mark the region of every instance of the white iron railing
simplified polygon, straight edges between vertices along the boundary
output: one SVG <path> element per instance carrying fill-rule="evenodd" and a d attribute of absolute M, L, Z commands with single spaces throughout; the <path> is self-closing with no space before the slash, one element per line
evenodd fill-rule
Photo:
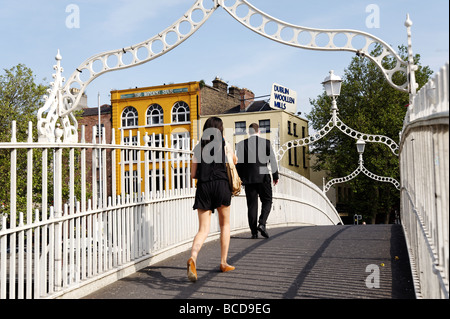
<path fill-rule="evenodd" d="M 417 296 L 423 298 L 449 298 L 449 148 L 449 67 L 448 62 L 434 78 L 425 85 L 414 98 L 408 110 L 401 135 L 400 167 L 401 173 L 401 216 L 409 252 Z"/>
<path fill-rule="evenodd" d="M 11 142 L 0 143 L 0 152 L 10 155 L 10 196 L 8 204 L 0 213 L 0 299 L 33 298 L 78 298 L 173 254 L 189 249 L 198 228 L 197 213 L 192 209 L 195 193 L 195 185 L 190 177 L 190 160 L 192 143 L 183 139 L 169 147 L 167 135 L 164 139 L 137 136 L 137 145 L 126 145 L 126 134 L 121 134 L 120 143 L 115 145 L 114 130 L 111 144 L 94 141 L 87 143 L 84 139 L 84 126 L 81 131 L 81 142 L 72 144 L 62 143 L 49 144 L 33 142 L 31 135 L 32 129 L 31 123 L 28 130 L 30 135 L 26 142 L 16 141 L 15 123 L 13 123 Z M 268 220 L 269 226 L 303 224 L 326 225 L 342 222 L 333 206 L 319 188 L 300 176 L 282 169 L 280 184 L 275 187 L 273 211 Z M 248 231 L 247 215 L 241 208 L 246 207 L 245 196 L 241 195 L 232 199 L 231 228 L 233 232 Z M 213 219 L 210 239 L 217 238 L 220 230 L 218 220 Z M 102 154 L 101 184 L 97 184 L 98 152 Z M 26 176 L 26 190 L 20 189 L 19 175 Z M 107 185 L 106 165 L 111 167 L 111 186 Z M 21 212 L 21 203 L 25 192 L 26 204 Z M 147 144 L 157 140 L 165 140 L 164 144 Z M 98 186 L 103 190 L 109 189 L 110 197 L 105 190 L 98 193 Z M 92 168 L 86 159 L 92 157 Z M 36 179 L 41 187 L 35 189 Z M 20 159 L 25 159 L 26 163 L 21 164 Z M 40 192 L 40 198 L 36 197 L 36 192 Z"/>

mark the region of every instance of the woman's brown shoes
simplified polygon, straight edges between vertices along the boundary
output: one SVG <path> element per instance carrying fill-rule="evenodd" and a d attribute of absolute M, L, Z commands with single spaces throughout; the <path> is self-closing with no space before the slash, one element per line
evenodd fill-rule
<path fill-rule="evenodd" d="M 196 282 L 197 280 L 197 274 L 195 262 L 193 258 L 192 257 L 188 260 L 187 265 L 187 273 L 188 279 L 192 282 Z M 231 266 L 227 264 L 225 265 L 221 264 L 220 267 L 221 272 L 228 272 L 233 270 L 236 268 L 233 266 Z"/>
<path fill-rule="evenodd" d="M 198 281 L 197 280 L 197 275 L 195 263 L 193 258 L 192 257 L 188 260 L 187 265 L 187 273 L 188 279 L 192 282 Z"/>
<path fill-rule="evenodd" d="M 234 266 L 226 265 L 225 266 L 221 264 L 220 267 L 221 272 L 228 272 L 234 270 L 235 268 Z"/>

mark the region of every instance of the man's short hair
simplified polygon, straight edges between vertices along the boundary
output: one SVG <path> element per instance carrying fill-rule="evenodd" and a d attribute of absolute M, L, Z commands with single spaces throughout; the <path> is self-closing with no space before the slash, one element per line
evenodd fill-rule
<path fill-rule="evenodd" d="M 259 125 L 255 123 L 253 123 L 249 125 L 249 134 L 252 135 L 257 134 L 259 131 Z"/>

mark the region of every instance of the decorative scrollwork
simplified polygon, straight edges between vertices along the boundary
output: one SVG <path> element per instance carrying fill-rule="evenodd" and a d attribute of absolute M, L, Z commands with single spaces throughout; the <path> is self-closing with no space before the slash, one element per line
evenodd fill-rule
<path fill-rule="evenodd" d="M 359 165 L 358 168 L 350 174 L 344 177 L 336 178 L 331 180 L 325 185 L 323 190 L 325 193 L 335 184 L 344 183 L 349 181 L 353 179 L 357 176 L 358 176 L 361 171 L 361 167 Z"/>
<path fill-rule="evenodd" d="M 376 180 L 380 182 L 388 182 L 393 184 L 396 188 L 396 189 L 400 190 L 400 183 L 396 180 L 393 178 L 389 177 L 385 177 L 379 176 L 369 171 L 363 166 L 362 167 L 362 172 L 367 176 L 372 179 Z"/>
<path fill-rule="evenodd" d="M 275 41 L 288 45 L 305 49 L 331 51 L 350 51 L 362 56 L 367 56 L 378 66 L 390 84 L 395 88 L 401 91 L 414 93 L 414 67 L 412 58 L 408 63 L 403 61 L 398 55 L 388 44 L 372 35 L 364 32 L 352 30 L 331 30 L 307 28 L 287 23 L 272 17 L 254 7 L 245 0 L 197 0 L 186 14 L 165 30 L 151 38 L 135 45 L 99 54 L 88 59 L 80 65 L 63 86 L 61 81 L 54 85 L 50 96 L 38 114 L 40 140 L 55 141 L 55 126 L 59 119 L 63 125 L 64 135 L 64 141 L 77 141 L 77 124 L 75 118 L 71 113 L 79 108 L 79 103 L 84 92 L 89 83 L 104 73 L 132 67 L 148 62 L 170 51 L 183 42 L 199 29 L 220 5 L 233 17 L 245 26 L 257 33 Z M 398 73 L 409 74 L 405 77 L 407 82 L 399 86 L 393 82 L 393 76 Z M 383 67 L 383 61 L 390 56 L 396 65 L 392 68 Z M 408 29 L 409 45 L 409 52 L 411 57 L 411 35 L 410 28 L 412 24 L 408 18 L 406 25 Z M 374 45 L 378 45 L 382 49 L 380 54 L 374 56 L 370 51 Z M 363 47 L 355 47 L 354 42 L 356 38 L 361 38 L 365 41 Z M 266 27 L 270 23 L 275 24 L 277 30 L 270 34 Z M 237 12 L 240 7 L 248 11 L 242 16 Z M 167 39 L 175 34 L 176 40 L 172 43 Z M 327 39 L 324 43 L 320 43 L 319 38 L 323 36 Z M 310 38 L 306 41 L 300 40 L 304 34 Z M 194 17 L 194 13 L 201 12 L 201 18 Z M 338 38 L 345 38 L 341 44 L 336 43 Z M 214 5 L 204 5 L 208 1 Z M 189 27 L 187 33 L 185 25 Z M 310 142 L 305 140 L 306 145 Z"/>
<path fill-rule="evenodd" d="M 388 146 L 395 155 L 398 156 L 398 152 L 399 148 L 398 144 L 394 142 L 391 138 L 385 136 L 379 135 L 373 135 L 369 134 L 361 133 L 349 127 L 338 118 L 337 120 L 336 127 L 344 133 L 349 136 L 353 138 L 358 140 L 360 138 L 366 142 L 377 142 L 382 143 Z"/>
<path fill-rule="evenodd" d="M 58 108 L 59 104 L 62 99 L 61 95 L 63 84 L 65 80 L 62 76 L 63 69 L 61 66 L 61 56 L 59 50 L 55 58 L 57 62 L 54 66 L 55 74 L 53 74 L 54 82 L 51 83 L 51 88 L 48 90 L 49 96 L 45 96 L 46 101 L 43 107 L 38 110 L 38 130 L 39 142 L 44 143 L 57 143 L 61 142 L 61 136 L 67 142 L 77 142 L 77 120 L 73 114 L 60 118 L 58 115 Z M 62 123 L 64 129 L 59 128 Z"/>
<path fill-rule="evenodd" d="M 344 133 L 349 136 L 357 140 L 361 138 L 365 142 L 382 143 L 386 145 L 390 148 L 394 155 L 398 156 L 398 152 L 399 148 L 398 144 L 394 142 L 391 138 L 385 136 L 379 135 L 374 135 L 362 133 L 355 130 L 346 125 L 343 121 L 333 115 L 329 122 L 321 129 L 317 132 L 311 136 L 306 137 L 301 139 L 293 140 L 287 142 L 280 147 L 276 153 L 276 157 L 277 161 L 280 161 L 286 152 L 290 149 L 296 147 L 306 146 L 316 142 L 326 136 L 335 126 Z"/>
<path fill-rule="evenodd" d="M 350 174 L 344 177 L 336 178 L 331 180 L 325 185 L 324 186 L 323 190 L 325 193 L 335 184 L 348 182 L 356 177 L 362 172 L 367 176 L 370 178 L 380 182 L 388 182 L 392 184 L 396 187 L 397 190 L 400 190 L 400 183 L 396 180 L 393 178 L 389 177 L 385 177 L 379 176 L 371 172 L 364 167 L 363 162 L 364 161 L 360 160 L 360 163 L 357 169 Z"/>
<path fill-rule="evenodd" d="M 408 63 L 402 60 L 400 56 L 385 42 L 378 38 L 370 34 L 361 31 L 342 29 L 331 30 L 310 28 L 294 25 L 275 18 L 263 12 L 252 5 L 246 0 L 220 0 L 221 4 L 230 15 L 246 27 L 259 34 L 272 40 L 288 45 L 304 49 L 328 51 L 348 51 L 353 52 L 360 56 L 365 56 L 372 60 L 380 69 L 391 86 L 400 91 L 408 92 L 408 83 L 406 82 L 400 85 L 395 84 L 393 80 L 394 75 L 398 73 L 406 75 L 408 71 Z M 388 57 L 393 59 L 397 62 L 394 67 L 388 68 L 382 63 Z M 371 51 L 378 45 L 383 50 L 377 55 L 372 55 Z M 363 41 L 364 45 L 360 47 L 356 47 L 355 42 L 359 42 L 359 39 Z M 274 32 L 269 32 L 272 30 L 277 30 Z"/>
<path fill-rule="evenodd" d="M 168 28 L 149 39 L 135 45 L 94 55 L 81 64 L 72 74 L 64 86 L 59 82 L 60 87 L 54 91 L 38 114 L 40 139 L 50 141 L 55 140 L 54 129 L 57 119 L 60 118 L 63 123 L 64 135 L 64 140 L 76 140 L 77 136 L 76 123 L 73 131 L 73 125 L 68 125 L 69 117 L 74 118 L 71 113 L 77 109 L 83 93 L 88 85 L 96 78 L 105 73 L 128 68 L 148 62 L 168 52 L 176 47 L 188 38 L 200 28 L 218 7 L 217 0 L 214 1 L 212 8 L 203 3 L 212 0 L 197 0 L 191 8 L 178 20 Z M 176 39 L 173 43 L 167 39 L 175 35 Z M 45 112 L 47 120 L 42 117 Z M 60 58 L 58 61 L 58 69 L 59 67 Z"/>

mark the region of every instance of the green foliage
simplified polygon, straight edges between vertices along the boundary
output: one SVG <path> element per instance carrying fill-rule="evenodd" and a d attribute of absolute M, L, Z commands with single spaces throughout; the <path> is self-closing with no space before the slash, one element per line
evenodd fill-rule
<path fill-rule="evenodd" d="M 26 140 L 29 120 L 33 123 L 33 127 L 36 127 L 37 117 L 36 119 L 37 112 L 44 103 L 43 97 L 47 92 L 48 86 L 41 84 L 36 84 L 32 70 L 22 64 L 18 64 L 10 69 L 4 69 L 5 74 L 0 76 L 0 141 L 3 142 L 9 140 L 11 136 L 11 122 L 15 120 L 17 123 L 17 137 L 18 141 Z"/>
<path fill-rule="evenodd" d="M 12 121 L 16 121 L 17 129 L 17 142 L 28 142 L 28 123 L 32 121 L 32 129 L 33 141 L 37 141 L 37 111 L 45 104 L 44 97 L 49 87 L 43 84 L 37 84 L 32 70 L 21 64 L 4 71 L 4 75 L 0 75 L 0 142 L 11 142 Z M 36 149 L 28 150 L 19 148 L 15 150 L 17 158 L 17 169 L 15 175 L 17 187 L 16 194 L 17 201 L 16 206 L 17 218 L 19 218 L 19 212 L 23 212 L 25 222 L 27 218 L 27 195 L 28 187 L 27 174 L 28 164 L 33 168 L 32 197 L 32 210 L 42 209 L 42 195 L 43 191 L 42 174 L 43 165 L 47 171 L 47 208 L 53 205 L 53 180 L 54 150 L 50 148 L 47 151 L 47 162 L 43 164 L 42 157 L 44 149 Z M 0 214 L 10 215 L 11 150 L 8 144 L 6 148 L 0 148 L 0 180 L 3 184 L 0 188 Z M 68 183 L 69 177 L 69 149 L 62 149 L 62 177 L 63 181 L 62 190 L 63 202 L 68 201 L 70 192 Z M 74 190 L 76 198 L 81 199 L 80 150 L 73 150 L 74 162 L 75 184 Z M 32 162 L 28 162 L 28 152 L 32 152 Z M 87 195 L 90 196 L 90 190 Z"/>
<path fill-rule="evenodd" d="M 378 67 L 368 59 L 361 57 L 354 57 L 344 73 L 341 94 L 337 101 L 339 112 L 338 117 L 347 125 L 357 131 L 368 134 L 381 135 L 389 137 L 398 143 L 400 133 L 409 102 L 409 95 L 391 87 Z M 346 184 L 352 189 L 346 204 L 346 209 L 349 214 L 361 214 L 366 221 L 374 221 L 377 214 L 388 214 L 399 209 L 399 192 L 392 184 L 379 182 L 369 178 L 360 172 L 360 175 Z M 346 176 L 353 172 L 358 166 L 358 154 L 356 148 L 356 141 L 335 128 L 326 137 L 313 144 L 309 152 L 317 156 L 318 161 L 313 170 L 324 170 L 329 172 L 329 179 Z M 364 157 L 364 166 L 373 173 L 380 176 L 392 177 L 399 181 L 399 160 L 391 151 L 389 147 L 383 144 L 366 142 Z M 314 130 L 319 130 L 330 120 L 331 100 L 324 94 L 309 102 L 313 105 L 311 113 L 307 116 Z M 415 63 L 420 67 L 416 73 L 416 79 L 420 88 L 427 82 L 432 73 L 429 67 L 420 66 L 420 55 L 415 55 Z M 399 53 L 406 61 L 406 47 L 400 46 Z M 386 59 L 383 63 L 392 64 L 392 60 Z M 401 81 L 401 78 L 393 81 Z"/>
<path fill-rule="evenodd" d="M 48 86 L 41 84 L 36 84 L 32 70 L 22 64 L 18 64 L 10 69 L 4 69 L 4 74 L 0 74 L 0 142 L 7 142 L 11 141 L 12 121 L 16 121 L 16 137 L 18 142 L 26 142 L 28 137 L 28 123 L 31 121 L 33 125 L 33 137 L 36 138 L 37 134 L 37 110 L 44 105 L 43 95 L 47 93 Z M 10 165 L 11 153 L 9 149 L 0 149 L 0 179 L 2 182 L 2 187 L 0 187 L 0 213 L 9 213 L 10 187 Z M 26 212 L 26 203 L 27 181 L 26 177 L 27 163 L 27 150 L 17 150 L 17 172 L 16 176 L 17 190 L 17 210 Z M 40 180 L 34 182 L 34 200 L 40 197 L 41 191 L 37 190 Z M 39 156 L 41 152 L 34 152 L 32 157 L 34 165 L 40 161 Z M 38 171 L 41 167 L 37 165 Z"/>

